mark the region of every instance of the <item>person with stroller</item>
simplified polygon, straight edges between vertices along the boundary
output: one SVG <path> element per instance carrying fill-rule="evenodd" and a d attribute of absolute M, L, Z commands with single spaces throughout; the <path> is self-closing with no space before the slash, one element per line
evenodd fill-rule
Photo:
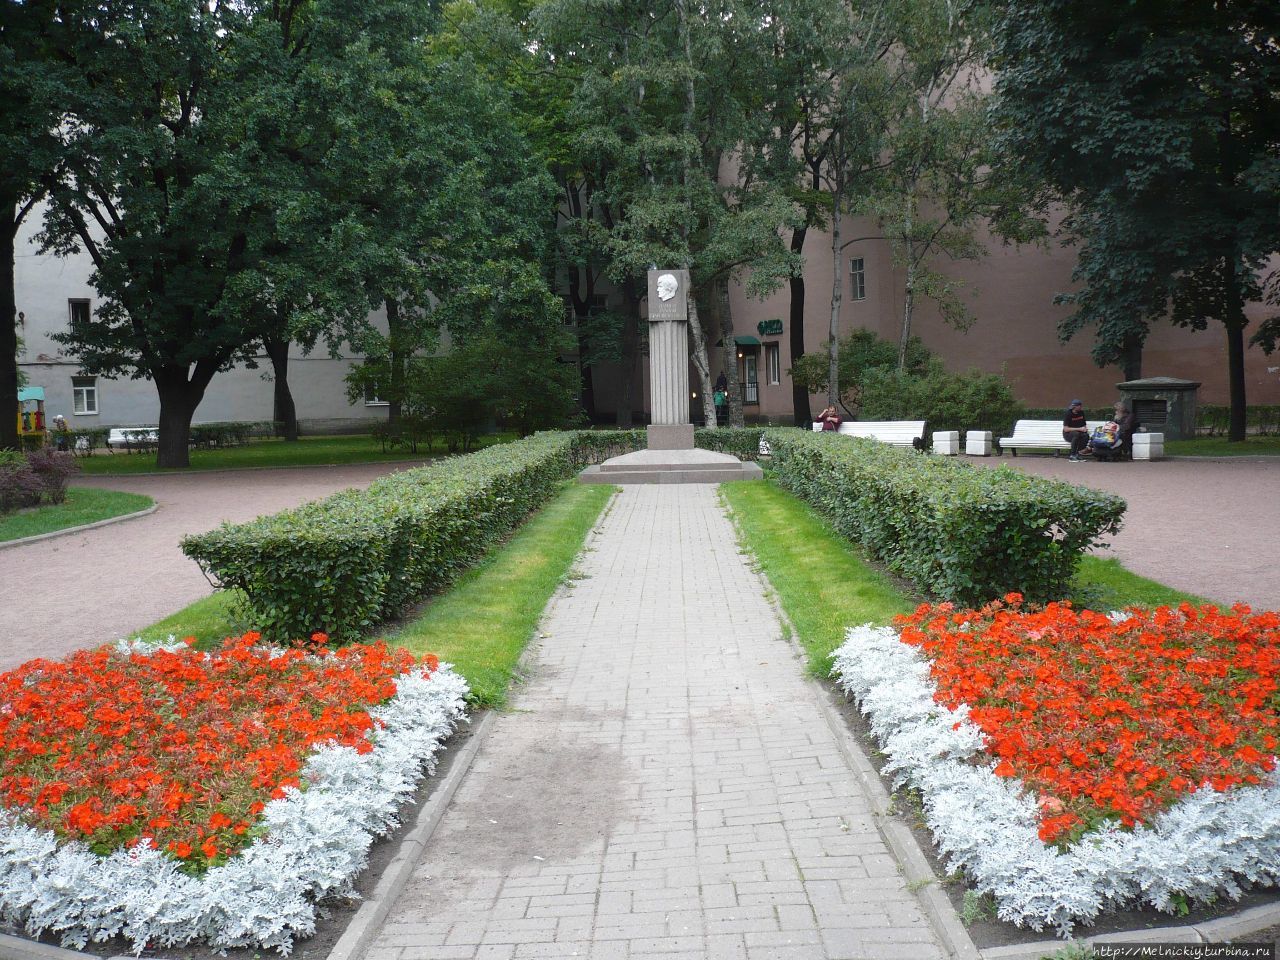
<path fill-rule="evenodd" d="M 1131 446 L 1132 436 L 1137 424 L 1133 415 L 1125 402 L 1122 400 L 1115 403 L 1113 419 L 1095 429 L 1089 439 L 1089 445 L 1084 454 L 1103 461 L 1120 459 Z"/>

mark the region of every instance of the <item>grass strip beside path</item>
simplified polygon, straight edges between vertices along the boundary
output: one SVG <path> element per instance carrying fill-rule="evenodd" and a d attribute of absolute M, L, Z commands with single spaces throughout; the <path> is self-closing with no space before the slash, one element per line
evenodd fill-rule
<path fill-rule="evenodd" d="M 769 481 L 757 480 L 721 484 L 721 494 L 730 509 L 744 547 L 752 554 L 777 593 L 779 603 L 798 634 L 797 638 L 807 655 L 809 671 L 822 678 L 830 675 L 832 653 L 843 643 L 847 628 L 869 622 L 884 624 L 897 614 L 910 612 L 916 604 L 885 575 L 861 558 L 857 547 L 840 537 L 810 506 Z"/>
<path fill-rule="evenodd" d="M 383 451 L 380 443 L 368 434 L 356 435 L 306 437 L 293 442 L 270 438 L 255 439 L 242 446 L 217 449 L 195 449 L 190 452 L 190 467 L 159 471 L 154 453 L 99 453 L 77 460 L 83 475 L 129 475 L 154 472 L 177 473 L 206 470 L 354 464 L 358 463 L 419 461 L 448 454 L 446 443 L 440 439 L 429 448 L 420 443 L 417 454 L 404 447 Z M 512 434 L 497 434 L 481 437 L 475 449 L 511 439 Z"/>
<path fill-rule="evenodd" d="M 41 506 L 0 517 L 0 543 L 62 530 L 145 510 L 154 504 L 152 498 L 138 494 L 106 490 L 89 487 L 73 486 L 68 488 L 66 498 L 62 504 Z"/>
<path fill-rule="evenodd" d="M 524 525 L 506 545 L 464 574 L 452 588 L 428 604 L 420 617 L 389 638 L 390 643 L 406 647 L 417 655 L 432 653 L 455 666 L 471 685 L 473 702 L 490 707 L 502 705 L 518 661 L 556 587 L 569 575 L 571 565 L 615 488 L 607 485 L 569 484 L 563 493 Z"/>
<path fill-rule="evenodd" d="M 924 598 L 901 587 L 872 564 L 865 561 L 859 547 L 842 538 L 808 504 L 767 480 L 726 483 L 720 487 L 746 550 L 752 554 L 777 593 L 779 603 L 798 634 L 797 638 L 807 655 L 809 670 L 822 678 L 830 674 L 832 652 L 843 643 L 846 629 L 869 622 L 886 625 L 896 614 L 910 612 Z M 1132 605 L 1150 606 L 1188 602 L 1196 606 L 1209 601 L 1134 574 L 1123 567 L 1118 560 L 1087 555 L 1081 560 L 1071 600 L 1076 604 L 1104 612 Z"/>
<path fill-rule="evenodd" d="M 387 637 L 389 643 L 410 649 L 416 655 L 433 653 L 454 665 L 472 687 L 472 701 L 487 708 L 502 705 L 519 659 L 556 587 L 564 580 L 587 535 L 616 488 L 611 486 L 568 483 L 560 494 L 447 590 L 426 602 L 418 617 Z M 235 619 L 236 591 L 223 591 L 204 598 L 135 634 L 150 640 L 194 636 L 202 648 L 214 647 L 224 638 L 254 628 Z"/>

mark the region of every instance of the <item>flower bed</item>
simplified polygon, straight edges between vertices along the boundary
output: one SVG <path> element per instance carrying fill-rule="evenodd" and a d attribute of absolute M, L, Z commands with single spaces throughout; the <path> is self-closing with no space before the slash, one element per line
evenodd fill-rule
<path fill-rule="evenodd" d="M 1280 879 L 1280 782 L 1273 772 L 1280 725 L 1280 614 L 1184 607 L 1106 617 L 1059 603 L 1028 612 L 1012 597 L 977 611 L 925 605 L 892 628 L 853 629 L 834 660 L 841 686 L 858 700 L 887 756 L 886 774 L 921 791 L 928 825 L 950 869 L 964 868 L 978 889 L 996 896 L 1000 918 L 1037 929 L 1053 924 L 1063 933 L 1109 906 L 1144 902 L 1164 910 L 1241 892 L 1241 881 L 1271 885 Z"/>
<path fill-rule="evenodd" d="M 35 935 L 53 931 L 70 947 L 123 935 L 138 949 L 204 940 L 216 947 L 257 946 L 289 951 L 294 938 L 313 933 L 317 900 L 350 892 L 374 838 L 397 826 L 396 810 L 413 792 L 442 742 L 462 715 L 466 682 L 432 658 L 422 664 L 381 644 L 324 652 L 320 634 L 310 651 L 268 649 L 251 633 L 208 655 L 179 644 L 153 646 L 135 642 L 78 653 L 58 663 L 36 660 L 0 677 L 0 918 Z"/>

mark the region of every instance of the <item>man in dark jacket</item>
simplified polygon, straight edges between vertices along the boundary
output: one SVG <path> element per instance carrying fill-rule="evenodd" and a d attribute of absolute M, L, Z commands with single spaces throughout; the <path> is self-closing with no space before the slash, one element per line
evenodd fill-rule
<path fill-rule="evenodd" d="M 1087 447 L 1089 439 L 1089 433 L 1081 399 L 1073 399 L 1070 404 L 1064 416 L 1063 427 L 1063 437 L 1070 445 L 1069 461 L 1079 462 L 1081 451 Z"/>

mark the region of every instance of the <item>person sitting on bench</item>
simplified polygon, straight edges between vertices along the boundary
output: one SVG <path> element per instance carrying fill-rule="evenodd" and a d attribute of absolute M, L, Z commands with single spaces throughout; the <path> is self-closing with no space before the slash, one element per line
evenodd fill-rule
<path fill-rule="evenodd" d="M 1069 461 L 1079 462 L 1081 451 L 1087 448 L 1089 441 L 1089 433 L 1081 399 L 1073 399 L 1064 415 L 1062 436 L 1070 445 Z"/>
<path fill-rule="evenodd" d="M 1085 453 L 1099 460 L 1113 460 L 1122 458 L 1127 451 L 1131 455 L 1133 433 L 1137 424 L 1125 401 L 1117 401 L 1114 407 L 1114 418 L 1096 431 L 1089 441 L 1089 449 Z"/>

